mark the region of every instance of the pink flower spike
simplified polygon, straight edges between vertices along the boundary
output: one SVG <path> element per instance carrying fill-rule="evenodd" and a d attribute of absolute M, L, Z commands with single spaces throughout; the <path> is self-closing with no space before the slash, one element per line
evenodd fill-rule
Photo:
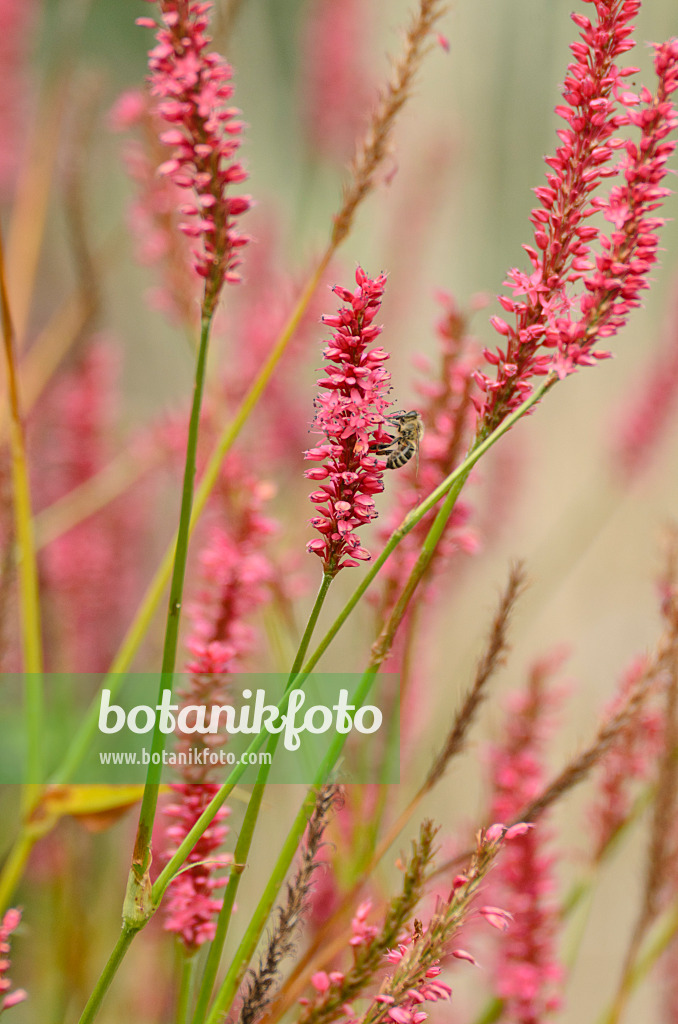
<path fill-rule="evenodd" d="M 196 224 L 184 225 L 184 233 L 199 237 L 201 245 L 194 254 L 196 272 L 204 281 L 204 315 L 211 315 L 224 283 L 239 280 L 236 270 L 241 261 L 238 252 L 249 239 L 236 228 L 235 219 L 251 207 L 250 197 L 227 195 L 227 186 L 246 177 L 242 166 L 235 161 L 242 124 L 230 102 L 233 96 L 232 69 L 220 56 L 207 50 L 211 40 L 206 33 L 207 15 L 212 5 L 192 0 L 158 0 L 164 23 L 156 28 L 157 44 L 149 54 L 150 88 L 159 116 L 170 124 L 173 153 L 160 169 L 180 188 L 193 190 L 201 207 L 211 209 L 210 220 L 197 218 Z"/>
<path fill-rule="evenodd" d="M 678 125 L 678 115 L 670 100 L 678 81 L 678 45 L 674 39 L 655 48 L 655 69 L 660 82 L 655 97 L 644 87 L 637 94 L 621 87 L 631 69 L 618 66 L 614 61 L 634 45 L 629 38 L 640 3 L 634 1 L 589 0 L 596 13 L 592 20 L 574 18 L 581 29 L 581 39 L 570 46 L 574 56 L 563 87 L 563 102 L 555 109 L 566 125 L 557 132 L 560 146 L 548 159 L 547 186 L 535 190 L 541 206 L 531 212 L 535 244 L 523 246 L 529 261 L 528 271 L 512 267 L 505 283 L 514 297 L 500 297 L 501 307 L 514 314 L 514 323 L 492 316 L 491 325 L 507 339 L 506 352 L 497 351 L 498 361 L 490 358 L 491 372 L 477 374 L 480 433 L 485 436 L 532 393 L 534 379 L 553 372 L 560 379 L 608 355 L 596 347 L 601 339 L 614 336 L 640 302 L 640 292 L 648 286 L 648 276 L 658 252 L 657 230 L 663 222 L 653 214 L 667 193 L 662 184 L 675 143 L 665 139 Z M 615 229 L 607 237 L 589 224 L 588 218 L 600 211 Z M 640 133 L 639 143 L 621 140 L 617 131 L 625 125 L 633 125 Z M 605 199 L 592 194 L 610 177 L 618 180 Z M 599 240 L 597 255 L 590 243 Z"/>
<path fill-rule="evenodd" d="M 386 397 L 390 375 L 382 365 L 386 355 L 383 349 L 370 347 L 382 330 L 372 323 L 379 310 L 386 280 L 384 274 L 373 280 L 359 267 L 356 272 L 357 289 L 353 293 L 336 285 L 333 290 L 345 303 L 336 317 L 323 317 L 325 325 L 334 328 L 331 341 L 326 344 L 324 375 L 317 381 L 321 392 L 315 401 L 316 411 L 314 426 L 327 440 L 306 451 L 305 458 L 325 460 L 323 465 L 305 473 L 313 479 L 327 480 L 310 498 L 318 514 L 311 521 L 323 539 L 310 541 L 306 550 L 322 558 L 324 573 L 334 576 L 342 567 L 354 567 L 372 556 L 361 546 L 356 530 L 377 516 L 371 496 L 383 490 L 382 476 L 386 464 L 374 455 L 380 445 L 393 440 L 384 427 L 385 413 L 390 403 Z M 361 921 L 370 909 L 362 904 L 353 921 Z"/>

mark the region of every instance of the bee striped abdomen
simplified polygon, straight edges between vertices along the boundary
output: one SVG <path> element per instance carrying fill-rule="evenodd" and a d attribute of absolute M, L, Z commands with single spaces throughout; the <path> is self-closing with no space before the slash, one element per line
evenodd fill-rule
<path fill-rule="evenodd" d="M 409 443 L 397 450 L 393 451 L 388 454 L 386 462 L 387 468 L 392 469 L 400 468 L 406 464 L 414 455 L 416 450 L 414 445 Z"/>

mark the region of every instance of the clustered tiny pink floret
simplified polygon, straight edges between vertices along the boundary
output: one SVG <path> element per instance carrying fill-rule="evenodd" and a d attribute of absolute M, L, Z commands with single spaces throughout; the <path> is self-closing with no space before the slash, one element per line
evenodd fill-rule
<path fill-rule="evenodd" d="M 397 1024 L 420 1024 L 428 1018 L 428 1013 L 420 1009 L 423 1002 L 436 1002 L 449 999 L 452 993 L 451 987 L 446 983 L 439 980 L 441 969 L 440 965 L 434 964 L 426 970 L 424 980 L 415 987 L 408 989 L 404 998 L 398 1005 L 389 1005 L 386 1016 Z M 407 955 L 409 947 L 415 940 L 417 936 L 413 933 L 400 942 L 397 949 L 390 950 L 386 957 L 388 963 L 396 965 Z M 387 994 L 380 994 L 375 997 L 375 1002 L 390 1004 L 395 1002 L 395 998 Z"/>
<path fill-rule="evenodd" d="M 497 822 L 477 834 L 478 851 L 466 874 L 455 876 L 447 902 L 437 898 L 434 913 L 425 927 L 420 920 L 398 936 L 396 945 L 382 954 L 388 973 L 383 979 L 372 974 L 366 983 L 381 985 L 363 1014 L 358 1016 L 351 1002 L 338 1006 L 345 974 L 338 971 L 314 973 L 310 981 L 316 993 L 312 999 L 302 998 L 298 1002 L 307 1009 L 303 1019 L 313 1021 L 315 1012 L 331 1003 L 336 1009 L 333 1016 L 342 1018 L 342 1024 L 379 1024 L 384 1021 L 396 1024 L 422 1024 L 428 1018 L 422 1004 L 450 998 L 452 989 L 440 979 L 442 959 L 448 956 L 477 966 L 475 958 L 464 948 L 448 948 L 468 917 L 480 882 L 505 842 L 523 837 L 532 831 L 532 824 L 520 822 L 510 826 Z M 372 903 L 367 900 L 358 906 L 351 922 L 352 937 L 349 941 L 356 964 L 360 964 L 361 947 L 370 947 L 379 935 L 379 929 L 367 923 Z M 492 927 L 506 932 L 512 920 L 512 914 L 498 907 L 482 906 L 476 912 Z"/>
<path fill-rule="evenodd" d="M 174 149 L 173 155 L 158 169 L 178 186 L 195 194 L 196 200 L 183 206 L 181 211 L 188 219 L 179 226 L 185 234 L 201 241 L 203 247 L 193 250 L 196 272 L 205 279 L 205 312 L 211 314 L 224 281 L 239 282 L 236 269 L 241 262 L 239 252 L 249 239 L 237 230 L 234 219 L 251 208 L 249 196 L 226 196 L 227 189 L 242 182 L 247 176 L 243 167 L 234 157 L 239 147 L 242 128 L 238 109 L 227 105 L 233 96 L 232 69 L 218 54 L 206 52 L 211 39 L 205 34 L 212 3 L 193 0 L 159 0 L 163 23 L 158 27 L 152 18 L 137 18 L 137 24 L 157 29 L 157 44 L 149 55 L 151 95 L 158 98 L 157 113 L 173 127 L 161 135 L 161 141 Z"/>
<path fill-rule="evenodd" d="M 596 24 L 580 13 L 571 15 L 581 30 L 581 40 L 571 45 L 575 61 L 569 64 L 563 92 L 566 103 L 555 109 L 568 125 L 558 133 L 562 145 L 550 159 L 546 185 L 535 190 L 541 206 L 533 210 L 534 246 L 524 246 L 533 268 L 529 274 L 513 267 L 506 282 L 514 295 L 498 297 L 504 309 L 515 316 L 514 326 L 497 316 L 490 319 L 496 331 L 507 340 L 504 348 L 483 353 L 496 370 L 494 379 L 481 372 L 475 378 L 484 395 L 476 403 L 486 433 L 532 393 L 531 379 L 555 370 L 561 377 L 610 354 L 594 349 L 597 339 L 615 334 L 638 302 L 657 252 L 657 230 L 663 220 L 650 216 L 668 192 L 659 185 L 666 172 L 666 161 L 675 144 L 665 138 L 676 125 L 676 115 L 669 98 L 676 87 L 678 43 L 675 39 L 656 48 L 655 66 L 660 85 L 654 98 L 646 88 L 638 95 L 623 89 L 623 79 L 639 70 L 633 67 L 619 68 L 614 59 L 633 47 L 631 21 L 639 10 L 640 0 L 587 0 L 596 5 Z M 602 180 L 622 174 L 626 184 L 613 188 L 607 200 L 591 197 Z M 587 220 L 600 210 L 616 229 L 608 238 Z M 622 140 L 615 133 L 629 123 L 641 129 L 640 144 Z M 591 243 L 598 238 L 601 252 L 592 258 Z M 614 165 L 613 154 L 623 148 L 626 154 Z"/>
<path fill-rule="evenodd" d="M 316 400 L 315 428 L 327 436 L 327 442 L 305 451 L 305 459 L 324 463 L 305 472 L 307 479 L 325 481 L 309 497 L 319 513 L 310 523 L 323 537 L 309 542 L 306 549 L 322 558 L 325 572 L 333 576 L 343 567 L 354 567 L 371 557 L 354 531 L 377 516 L 372 495 L 382 491 L 385 462 L 374 455 L 375 446 L 390 441 L 392 436 L 384 429 L 385 413 L 391 403 L 386 397 L 390 375 L 383 365 L 389 354 L 384 349 L 369 347 L 383 329 L 372 323 L 380 307 L 386 279 L 384 274 L 371 280 L 359 266 L 356 272 L 356 291 L 335 286 L 333 290 L 345 304 L 335 316 L 323 316 L 322 322 L 335 330 L 324 351 L 324 356 L 328 363 L 318 384 L 323 391 Z"/>
<path fill-rule="evenodd" d="M 397 1002 L 395 997 L 386 993 L 380 993 L 374 996 L 373 1002 L 387 1007 L 385 1017 L 396 1024 L 422 1024 L 429 1015 L 420 1008 L 424 1002 L 436 1002 L 450 997 L 452 990 L 449 985 L 439 980 L 441 967 L 436 963 L 426 970 L 425 977 L 417 987 L 410 988 Z M 330 972 L 320 971 L 312 976 L 311 982 L 317 994 L 313 1005 L 321 1006 L 325 998 L 333 992 L 344 980 L 344 973 L 336 971 Z M 387 951 L 384 957 L 387 964 L 398 965 L 407 955 L 411 946 L 419 936 L 413 932 L 400 937 L 398 948 Z M 360 1017 L 356 1015 L 352 1004 L 346 1003 L 341 1008 L 343 1015 L 343 1024 L 359 1024 L 369 1012 Z M 474 960 L 465 951 L 458 950 L 451 954 L 460 959 Z M 307 999 L 299 999 L 300 1004 L 306 1006 L 311 1002 Z M 363 939 L 358 935 L 358 943 L 351 941 L 351 945 L 362 944 Z M 360 906 L 367 913 L 370 905 L 367 903 Z M 355 918 L 352 924 L 355 938 L 355 927 L 356 923 Z"/>
<path fill-rule="evenodd" d="M 21 911 L 14 908 L 7 910 L 0 925 L 0 1013 L 23 1001 L 28 997 L 24 989 L 18 989 L 10 993 L 12 982 L 6 975 L 10 965 L 9 955 L 10 951 L 9 937 L 19 924 L 21 919 Z"/>

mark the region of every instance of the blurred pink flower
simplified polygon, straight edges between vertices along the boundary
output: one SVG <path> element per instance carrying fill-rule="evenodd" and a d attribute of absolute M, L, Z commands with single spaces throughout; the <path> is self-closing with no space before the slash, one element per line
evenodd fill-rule
<path fill-rule="evenodd" d="M 325 349 L 325 376 L 317 382 L 323 391 L 316 400 L 315 428 L 326 436 L 326 442 L 306 451 L 305 458 L 322 464 L 305 472 L 307 479 L 325 481 L 309 497 L 319 513 L 310 523 L 323 537 L 308 543 L 307 549 L 322 559 L 325 572 L 334 575 L 343 567 L 354 567 L 371 556 L 361 545 L 355 530 L 376 517 L 373 495 L 383 490 L 382 476 L 386 463 L 373 454 L 376 444 L 389 442 L 391 437 L 384 428 L 385 413 L 390 403 L 386 397 L 390 375 L 382 365 L 389 355 L 384 349 L 369 347 L 383 329 L 372 323 L 380 307 L 386 279 L 384 275 L 372 280 L 358 267 L 355 293 L 336 285 L 333 290 L 345 304 L 336 316 L 323 316 L 323 323 L 335 330 Z"/>
<path fill-rule="evenodd" d="M 661 711 L 646 704 L 640 705 L 626 726 L 620 733 L 603 759 L 597 774 L 597 791 L 588 815 L 594 838 L 592 858 L 597 859 L 632 812 L 634 800 L 634 786 L 651 777 L 664 743 L 664 725 Z M 639 656 L 625 672 L 617 692 L 607 708 L 606 719 L 615 714 L 626 701 L 629 693 L 647 671 L 647 659 Z"/>
<path fill-rule="evenodd" d="M 676 282 L 664 339 L 660 352 L 653 352 L 647 365 L 641 372 L 641 380 L 634 376 L 632 388 L 629 394 L 625 395 L 612 430 L 614 468 L 620 476 L 629 482 L 647 465 L 669 429 L 678 404 L 678 282 Z"/>
<path fill-rule="evenodd" d="M 316 0 L 308 7 L 303 42 L 301 94 L 303 101 L 305 130 L 310 142 L 321 154 L 343 162 L 349 159 L 368 108 L 371 85 L 367 71 L 366 42 L 369 31 L 370 11 L 361 0 Z"/>
<path fill-rule="evenodd" d="M 507 831 L 505 838 L 510 840 L 496 866 L 494 889 L 504 909 L 498 917 L 495 907 L 485 907 L 480 910 L 488 922 L 506 933 L 498 948 L 495 970 L 497 995 L 505 1001 L 507 1017 L 519 1024 L 542 1024 L 546 1015 L 558 1006 L 561 968 L 556 958 L 556 939 L 559 927 L 559 908 L 554 899 L 553 857 L 545 851 L 550 837 L 541 821 L 535 829 L 520 823 Z M 535 797 L 544 785 L 544 758 L 553 725 L 553 712 L 560 702 L 563 693 L 547 689 L 548 676 L 560 660 L 560 656 L 537 664 L 532 671 L 529 687 L 525 691 L 512 694 L 507 709 L 503 740 L 490 752 L 493 795 L 490 813 L 492 818 L 510 822 Z"/>
<path fill-rule="evenodd" d="M 306 274 L 291 274 L 285 265 L 284 247 L 273 210 L 258 206 L 255 221 L 256 244 L 248 256 L 247 273 L 237 296 L 228 303 L 229 328 L 226 333 L 231 340 L 223 362 L 223 394 L 232 409 L 240 403 L 258 375 L 296 306 Z M 297 473 L 299 452 L 308 442 L 308 398 L 298 386 L 301 365 L 314 345 L 324 300 L 320 286 L 307 307 L 256 409 L 256 456 L 259 467 L 280 469 L 282 459 Z"/>
<path fill-rule="evenodd" d="M 49 662 L 52 667 L 79 672 L 105 672 L 128 624 L 129 606 L 137 600 L 141 579 L 141 546 L 144 542 L 144 506 L 136 486 L 66 530 L 45 547 L 41 557 L 48 609 L 54 600 L 54 613 L 46 618 Z M 71 364 L 56 379 L 33 417 L 37 451 L 35 489 L 40 505 L 48 506 L 90 480 L 112 460 L 118 411 L 116 407 L 119 352 L 102 336 L 92 338 L 85 349 L 77 353 Z"/>
<path fill-rule="evenodd" d="M 27 124 L 27 99 L 30 94 L 28 78 L 32 31 L 38 8 L 37 0 L 0 0 L 0 22 L 2 29 L 0 36 L 0 136 L 2 143 L 0 150 L 0 194 L 6 199 L 14 184 L 21 165 Z"/>

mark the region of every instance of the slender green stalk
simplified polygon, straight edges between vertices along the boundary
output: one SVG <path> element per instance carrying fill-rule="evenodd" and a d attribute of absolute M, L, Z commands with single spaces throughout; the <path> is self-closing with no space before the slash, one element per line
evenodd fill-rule
<path fill-rule="evenodd" d="M 324 573 L 322 578 L 320 587 L 297 651 L 290 673 L 288 681 L 288 688 L 295 676 L 300 673 L 317 621 L 333 578 L 332 574 Z"/>
<path fill-rule="evenodd" d="M 162 699 L 163 691 L 172 689 L 176 658 L 184 583 L 190 533 L 190 523 L 193 498 L 199 426 L 212 315 L 207 315 L 202 318 L 200 341 L 196 364 L 194 390 L 188 433 L 180 515 L 170 592 L 158 698 L 158 704 Z M 149 868 L 151 838 L 162 771 L 162 754 L 165 744 L 165 734 L 161 731 L 159 716 L 154 727 L 150 761 L 142 801 L 132 863 L 132 873 L 136 882 L 140 883 Z"/>
<path fill-rule="evenodd" d="M 270 735 L 263 730 L 250 743 L 242 755 L 241 761 L 232 769 L 223 785 L 179 846 L 173 856 L 158 876 L 151 890 L 151 903 L 154 908 L 158 906 L 165 890 L 174 876 L 184 863 L 189 854 L 223 804 L 228 798 L 247 769 L 248 755 L 257 753 Z M 303 674 L 294 678 L 277 705 L 278 710 L 283 714 L 289 701 L 291 691 L 294 686 L 301 687 L 305 678 Z"/>
<path fill-rule="evenodd" d="M 5 269 L 2 242 L 0 237 L 0 310 L 7 376 L 7 383 L 10 413 L 10 441 L 12 465 L 14 520 L 20 597 L 21 627 L 28 748 L 27 755 L 27 781 L 29 785 L 25 794 L 25 809 L 29 810 L 37 796 L 31 785 L 42 782 L 42 760 L 44 700 L 42 673 L 43 668 L 39 589 L 24 428 L 21 413 L 18 376 L 14 352 L 14 337 L 5 277 Z"/>
<path fill-rule="evenodd" d="M 642 982 L 659 958 L 666 950 L 678 932 L 678 901 L 676 901 L 653 930 L 643 950 L 629 972 L 629 993 L 633 992 L 639 983 Z"/>
<path fill-rule="evenodd" d="M 629 999 L 637 987 L 647 976 L 678 933 L 678 900 L 674 902 L 652 930 L 639 954 L 626 971 L 619 991 L 612 1002 L 600 1016 L 598 1024 L 615 1024 L 620 1019 Z"/>
<path fill-rule="evenodd" d="M 94 1021 L 102 1003 L 105 995 L 138 929 L 124 924 L 115 946 L 104 969 L 97 982 L 79 1020 L 79 1024 L 90 1024 Z"/>
<path fill-rule="evenodd" d="M 153 905 L 157 906 L 165 889 L 173 876 L 183 863 L 193 847 L 245 772 L 247 767 L 243 762 L 248 754 L 258 752 L 268 737 L 270 741 L 277 741 L 279 733 L 269 737 L 263 730 L 251 742 L 244 753 L 240 764 L 236 765 L 221 788 L 200 817 L 156 880 L 152 890 Z M 320 588 L 291 671 L 285 691 L 276 707 L 283 713 L 287 706 L 292 688 L 303 686 L 308 672 L 299 670 L 309 644 L 312 632 L 332 579 L 330 575 L 324 574 Z"/>

